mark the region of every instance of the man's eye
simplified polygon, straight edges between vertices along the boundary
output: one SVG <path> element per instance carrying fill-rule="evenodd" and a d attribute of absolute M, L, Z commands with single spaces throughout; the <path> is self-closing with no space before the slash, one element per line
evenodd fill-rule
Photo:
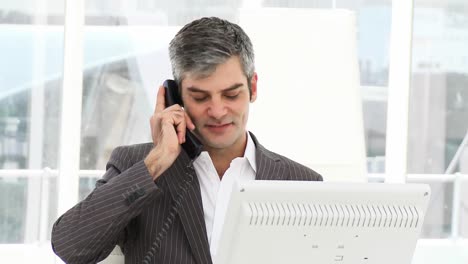
<path fill-rule="evenodd" d="M 236 94 L 231 95 L 229 94 L 230 95 L 225 95 L 226 98 L 232 100 L 233 100 L 237 98 L 239 94 L 238 93 Z"/>
<path fill-rule="evenodd" d="M 208 97 L 206 96 L 202 96 L 204 97 L 193 97 L 193 99 L 197 102 L 201 102 L 206 101 Z"/>

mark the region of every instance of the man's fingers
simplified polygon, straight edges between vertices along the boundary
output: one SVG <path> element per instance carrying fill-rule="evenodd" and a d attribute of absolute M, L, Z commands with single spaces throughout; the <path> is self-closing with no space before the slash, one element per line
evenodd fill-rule
<path fill-rule="evenodd" d="M 160 118 L 159 122 L 163 124 L 164 126 L 168 125 L 171 126 L 174 132 L 177 136 L 177 141 L 178 139 L 179 144 L 181 144 L 185 142 L 185 138 L 186 124 L 184 112 L 180 106 L 178 105 L 174 105 L 170 107 L 169 107 L 164 110 L 162 114 L 159 114 Z"/>
<path fill-rule="evenodd" d="M 160 86 L 158 90 L 157 96 L 155 109 L 154 113 L 162 112 L 165 108 L 165 91 L 164 86 Z"/>
<path fill-rule="evenodd" d="M 185 119 L 187 128 L 190 130 L 194 130 L 195 128 L 195 126 L 193 122 L 187 113 L 184 110 Z"/>
<path fill-rule="evenodd" d="M 178 143 L 181 144 L 185 142 L 185 137 L 186 125 L 182 113 L 179 114 L 175 112 L 174 112 L 169 116 L 167 116 L 161 120 L 162 123 L 165 128 L 163 129 L 172 129 L 173 132 L 169 132 L 169 130 L 166 130 L 170 133 L 163 133 L 166 137 L 173 133 L 176 135 Z"/>
<path fill-rule="evenodd" d="M 156 131 L 152 131 L 153 136 L 153 140 L 155 143 L 156 134 L 160 133 L 159 132 L 157 126 L 162 123 L 166 124 L 170 124 L 174 127 L 177 137 L 179 144 L 185 143 L 185 136 L 187 127 L 192 130 L 195 128 L 193 123 L 189 117 L 185 112 L 181 106 L 177 104 L 165 107 L 165 102 L 164 95 L 165 91 L 163 86 L 161 86 L 158 91 L 156 107 L 155 108 L 155 112 L 150 120 L 151 126 Z"/>
<path fill-rule="evenodd" d="M 156 139 L 157 141 L 155 130 L 155 117 L 154 115 L 150 117 L 150 121 L 151 133 L 154 146 L 155 144 L 156 146 Z"/>
<path fill-rule="evenodd" d="M 186 126 L 184 111 L 180 108 L 175 111 L 174 112 L 174 127 L 175 127 L 178 138 L 179 144 L 181 144 L 185 142 Z"/>

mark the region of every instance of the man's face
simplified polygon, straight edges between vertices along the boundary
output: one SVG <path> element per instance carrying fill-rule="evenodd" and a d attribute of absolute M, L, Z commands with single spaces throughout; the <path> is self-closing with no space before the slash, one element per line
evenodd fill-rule
<path fill-rule="evenodd" d="M 246 127 L 249 111 L 249 103 L 255 101 L 257 94 L 257 74 L 250 80 L 252 93 L 250 98 L 246 77 L 243 73 L 238 56 L 233 56 L 224 63 L 218 66 L 210 76 L 203 78 L 197 78 L 188 74 L 184 78 L 181 85 L 182 95 L 185 110 L 195 124 L 195 133 L 200 139 L 206 148 L 216 149 L 239 148 L 243 147 L 246 141 Z"/>

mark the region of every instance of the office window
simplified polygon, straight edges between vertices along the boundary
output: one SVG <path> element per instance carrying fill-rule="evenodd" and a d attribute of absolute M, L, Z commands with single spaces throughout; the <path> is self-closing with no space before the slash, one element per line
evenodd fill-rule
<path fill-rule="evenodd" d="M 0 4 L 0 75 L 0 243 L 33 243 L 46 241 L 49 237 L 50 226 L 56 215 L 56 182 L 52 170 L 57 169 L 59 137 L 62 68 L 63 58 L 63 1 L 5 1 Z M 11 173 L 2 173 L 6 170 L 14 171 Z"/>
<path fill-rule="evenodd" d="M 464 1 L 452 1 L 448 2 L 440 1 L 435 5 L 432 1 L 416 0 L 414 8 L 414 19 L 412 63 L 412 82 L 410 92 L 408 151 L 408 172 L 415 174 L 444 174 L 460 146 L 464 138 L 468 136 L 468 89 L 468 66 L 465 61 L 468 56 L 468 4 Z M 452 207 L 446 205 L 452 203 L 455 185 L 438 182 L 435 187 L 436 198 L 432 206 L 437 211 L 432 214 L 440 216 L 431 218 L 432 232 L 434 237 L 449 236 L 453 227 L 451 221 Z M 467 237 L 467 221 L 461 221 L 468 218 L 466 190 L 467 186 L 462 184 L 460 211 L 460 230 Z M 451 173 L 457 172 L 468 173 L 468 148 L 464 147 L 457 158 L 458 164 Z"/>

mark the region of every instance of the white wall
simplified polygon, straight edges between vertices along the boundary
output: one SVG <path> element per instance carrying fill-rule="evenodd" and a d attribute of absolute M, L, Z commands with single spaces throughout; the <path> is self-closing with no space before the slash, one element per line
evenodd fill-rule
<path fill-rule="evenodd" d="M 365 181 L 366 170 L 365 165 L 365 149 L 360 91 L 356 41 L 356 20 L 353 12 L 345 10 L 293 9 L 265 9 L 258 10 L 242 10 L 240 17 L 240 23 L 252 40 L 256 55 L 256 66 L 259 77 L 258 86 L 258 99 L 252 106 L 249 124 L 249 129 L 255 133 L 263 145 L 310 167 L 322 174 L 326 180 Z"/>

